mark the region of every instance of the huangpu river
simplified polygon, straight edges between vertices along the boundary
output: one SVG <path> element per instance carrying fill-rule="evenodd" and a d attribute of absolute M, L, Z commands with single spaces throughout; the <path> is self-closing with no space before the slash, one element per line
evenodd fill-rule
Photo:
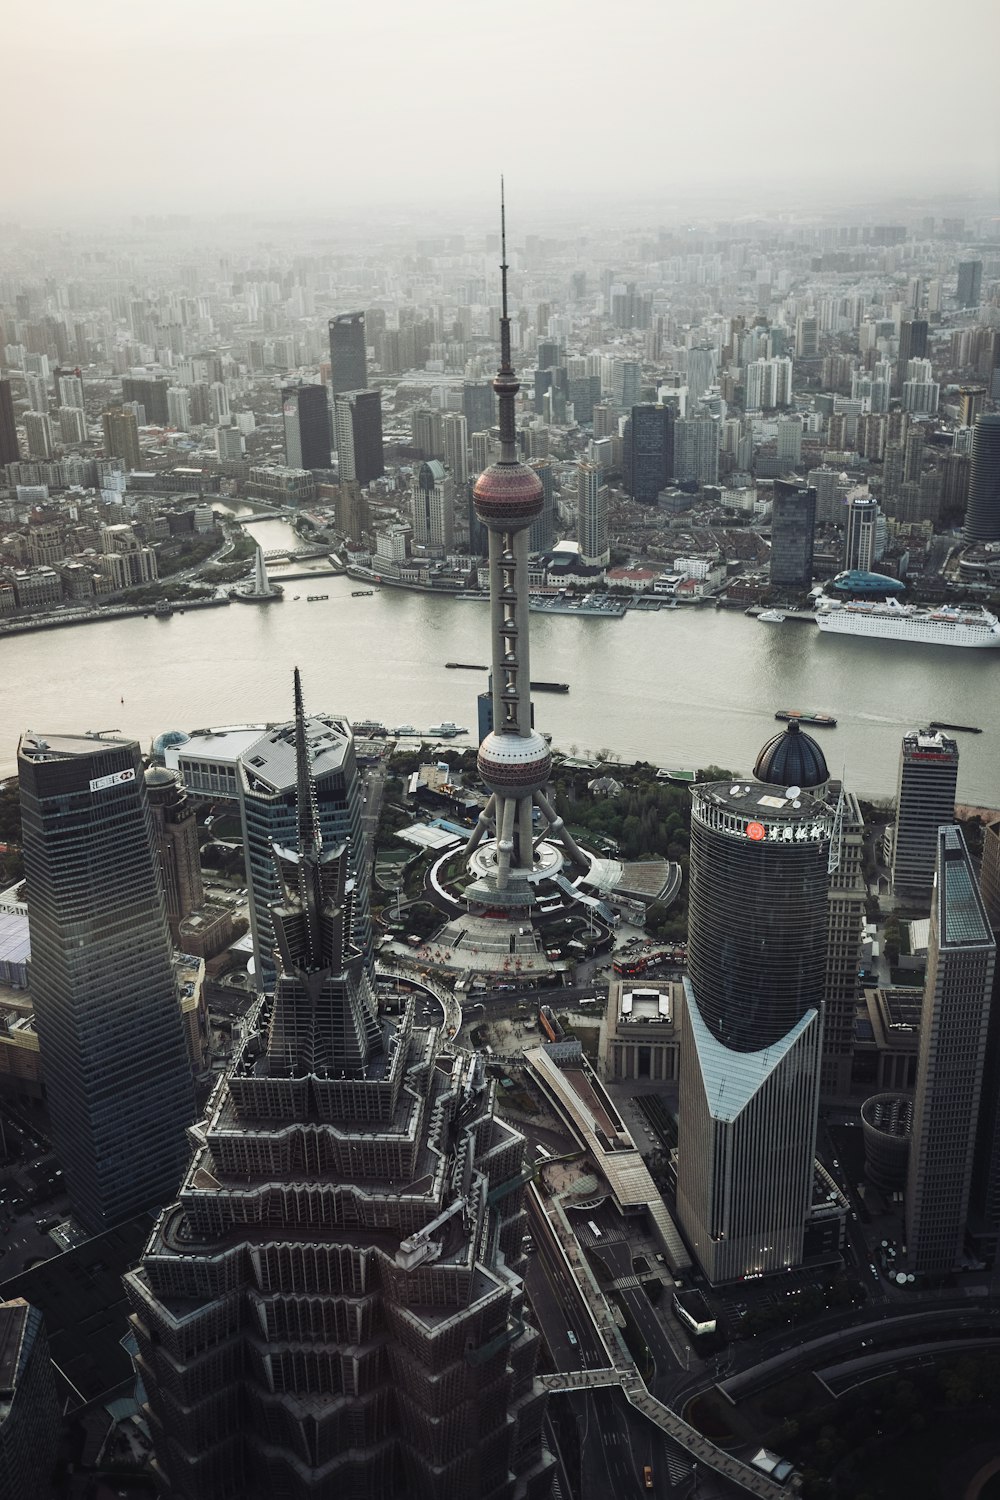
<path fill-rule="evenodd" d="M 536 727 L 552 734 L 554 748 L 581 755 L 603 749 L 670 768 L 718 765 L 749 772 L 762 744 L 782 727 L 773 717 L 777 709 L 819 710 L 837 716 L 838 728 L 814 730 L 833 773 L 864 797 L 893 794 L 902 735 L 932 719 L 982 727 L 981 735 L 960 734 L 960 801 L 1000 807 L 1000 652 L 824 636 L 811 624 L 764 625 L 738 611 L 683 607 L 611 619 L 531 615 L 531 676 L 569 683 L 569 693 L 535 695 Z M 477 693 L 486 688 L 487 673 L 446 669 L 445 662 L 488 663 L 488 604 L 387 588 L 353 598 L 362 585 L 345 576 L 287 581 L 283 601 L 267 606 L 239 605 L 149 618 L 136 617 L 0 639 L 0 776 L 13 771 L 19 733 L 116 728 L 147 746 L 160 731 L 279 719 L 291 715 L 293 666 L 301 667 L 308 708 L 424 729 L 449 719 L 473 732 L 454 743 L 474 743 Z M 253 522 L 250 531 L 268 551 L 296 543 L 286 521 Z"/>

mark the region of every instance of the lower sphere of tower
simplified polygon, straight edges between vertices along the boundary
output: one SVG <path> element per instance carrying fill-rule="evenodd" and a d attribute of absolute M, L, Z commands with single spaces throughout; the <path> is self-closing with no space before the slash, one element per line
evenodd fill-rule
<path fill-rule="evenodd" d="M 490 791 L 502 796 L 516 798 L 526 796 L 544 786 L 551 774 L 551 757 L 546 743 L 539 734 L 533 732 L 525 737 L 513 734 L 501 734 L 494 731 L 485 738 L 480 747 L 477 760 L 479 774 Z"/>

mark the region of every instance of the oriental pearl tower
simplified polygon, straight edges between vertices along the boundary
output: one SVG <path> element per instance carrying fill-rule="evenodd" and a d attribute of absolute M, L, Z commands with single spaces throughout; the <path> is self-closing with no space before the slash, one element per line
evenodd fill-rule
<path fill-rule="evenodd" d="M 489 578 L 491 618 L 493 729 L 480 744 L 477 765 L 490 796 L 466 847 L 475 878 L 465 894 L 472 905 L 524 908 L 534 903 L 537 879 L 558 873 L 565 858 L 586 871 L 590 862 L 570 836 L 543 792 L 552 768 L 548 745 L 531 726 L 528 585 L 528 530 L 543 508 L 543 488 L 537 473 L 517 459 L 514 400 L 520 387 L 511 362 L 510 320 L 508 315 L 505 210 L 501 185 L 502 302 L 500 367 L 492 386 L 498 398 L 501 449 L 499 461 L 482 472 L 474 487 L 475 510 L 489 534 Z M 548 825 L 540 841 L 535 840 L 532 809 L 538 806 Z"/>

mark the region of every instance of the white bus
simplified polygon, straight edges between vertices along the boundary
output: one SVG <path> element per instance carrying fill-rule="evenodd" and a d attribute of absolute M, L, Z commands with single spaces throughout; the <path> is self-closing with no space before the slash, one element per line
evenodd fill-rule
<path fill-rule="evenodd" d="M 552 1153 L 543 1146 L 541 1145 L 537 1145 L 537 1157 L 539 1161 L 551 1159 Z"/>

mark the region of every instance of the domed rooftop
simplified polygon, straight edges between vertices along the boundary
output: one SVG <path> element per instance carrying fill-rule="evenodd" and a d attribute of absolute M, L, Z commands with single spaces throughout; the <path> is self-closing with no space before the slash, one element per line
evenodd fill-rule
<path fill-rule="evenodd" d="M 155 737 L 152 743 L 152 751 L 154 755 L 162 755 L 167 748 L 187 743 L 191 737 L 186 733 L 178 730 L 164 732 Z"/>
<path fill-rule="evenodd" d="M 536 472 L 525 464 L 492 464 L 477 479 L 474 489 L 475 508 L 479 518 L 486 526 L 499 530 L 518 530 L 529 525 L 542 513 L 544 495 L 541 480 Z"/>
<path fill-rule="evenodd" d="M 830 777 L 822 750 L 815 740 L 803 731 L 797 721 L 791 720 L 784 731 L 771 738 L 760 751 L 754 769 L 754 776 L 761 782 L 786 788 L 792 786 L 808 789 L 823 785 Z"/>
<path fill-rule="evenodd" d="M 151 801 L 157 802 L 172 801 L 176 795 L 183 793 L 179 775 L 163 766 L 152 764 L 145 770 L 144 779 Z"/>
<path fill-rule="evenodd" d="M 893 577 L 863 570 L 853 569 L 836 574 L 831 586 L 835 593 L 857 595 L 883 595 L 904 593 L 906 588 L 905 582 Z"/>

